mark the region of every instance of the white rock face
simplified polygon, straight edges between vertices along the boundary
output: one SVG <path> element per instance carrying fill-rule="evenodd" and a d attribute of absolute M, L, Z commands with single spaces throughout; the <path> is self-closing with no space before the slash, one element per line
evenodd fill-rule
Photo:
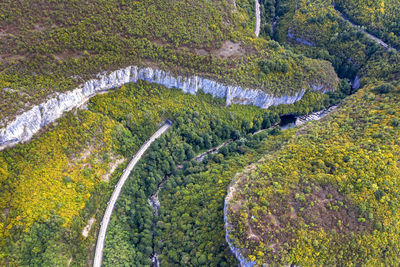
<path fill-rule="evenodd" d="M 358 90 L 360 87 L 360 79 L 358 75 L 354 78 L 354 79 L 352 83 L 352 88 Z"/>
<path fill-rule="evenodd" d="M 230 203 L 234 197 L 234 196 L 237 191 L 237 186 L 243 178 L 239 175 L 235 175 L 230 184 L 227 191 L 227 194 L 224 201 L 224 219 L 225 235 L 225 239 L 231 251 L 235 256 L 239 262 L 238 266 L 245 267 L 252 267 L 256 265 L 256 262 L 247 260 L 242 253 L 242 249 L 235 246 L 234 238 L 231 237 L 231 228 L 232 230 L 231 220 L 228 215 L 228 211 L 230 210 Z M 245 172 L 247 172 L 253 168 L 250 165 Z"/>
<path fill-rule="evenodd" d="M 312 113 L 302 116 L 296 118 L 295 126 L 299 126 L 307 122 L 312 121 L 320 120 L 321 119 L 329 114 L 337 108 L 337 106 L 333 106 L 326 109 Z"/>
<path fill-rule="evenodd" d="M 58 95 L 22 114 L 4 128 L 0 130 L 0 150 L 18 143 L 27 141 L 44 126 L 48 125 L 61 117 L 63 113 L 84 104 L 90 98 L 98 93 L 122 86 L 124 84 L 141 80 L 159 84 L 169 88 L 174 88 L 181 89 L 183 92 L 195 95 L 199 90 L 212 95 L 214 97 L 225 98 L 227 105 L 234 104 L 252 104 L 262 108 L 267 108 L 273 105 L 286 104 L 292 104 L 301 99 L 305 93 L 304 89 L 292 96 L 284 96 L 276 97 L 259 90 L 244 88 L 237 86 L 230 86 L 208 79 L 196 76 L 186 77 L 176 76 L 164 71 L 148 67 L 140 68 L 136 66 L 129 66 L 129 67 L 112 72 L 108 74 L 98 74 L 96 79 L 89 80 L 80 87 L 68 92 L 59 94 Z M 313 90 L 324 92 L 329 90 L 321 85 L 312 85 Z"/>

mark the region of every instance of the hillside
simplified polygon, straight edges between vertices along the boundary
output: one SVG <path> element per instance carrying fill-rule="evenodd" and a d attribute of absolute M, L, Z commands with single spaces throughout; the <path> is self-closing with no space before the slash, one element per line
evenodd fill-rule
<path fill-rule="evenodd" d="M 231 1 L 221 0 L 211 3 L 207 1 L 148 1 L 137 1 L 129 4 L 124 1 L 97 1 L 84 2 L 46 1 L 6 1 L 1 4 L 0 15 L 2 32 L 0 36 L 1 66 L 0 94 L 2 100 L 0 112 L 3 126 L 18 114 L 54 95 L 72 89 L 100 72 L 115 70 L 131 65 L 151 66 L 185 75 L 195 74 L 215 79 L 227 84 L 237 84 L 265 91 L 275 95 L 292 95 L 302 90 L 311 89 L 314 83 L 328 90 L 334 90 L 337 82 L 335 75 L 329 63 L 304 58 L 282 48 L 276 43 L 254 38 L 250 24 L 254 20 L 241 5 L 240 0 L 236 9 Z M 269 71 L 261 71 L 260 63 L 268 60 L 277 61 Z M 248 5 L 245 0 L 244 7 Z"/>
<path fill-rule="evenodd" d="M 278 153 L 266 156 L 264 160 L 254 165 L 252 171 L 237 176 L 234 193 L 230 200 L 228 217 L 232 225 L 230 234 L 237 247 L 246 249 L 241 252 L 251 261 L 255 260 L 259 263 L 272 263 L 306 265 L 381 265 L 392 265 L 399 260 L 398 255 L 397 238 L 399 230 L 397 223 L 399 170 L 398 142 L 400 133 L 398 129 L 399 98 L 398 89 L 392 86 L 389 93 L 380 94 L 382 85 L 377 87 L 371 86 L 364 88 L 351 98 L 347 99 L 341 108 L 324 121 L 299 128 L 296 137 Z"/>
<path fill-rule="evenodd" d="M 382 0 L 378 1 L 368 1 L 364 0 L 360 1 L 349 0 L 351 1 L 336 0 L 335 2 L 338 8 L 344 12 L 348 17 L 358 25 L 366 27 L 369 32 L 383 39 L 394 47 L 400 48 L 400 24 L 398 21 L 398 16 L 400 13 L 400 2 L 396 0 L 386 1 Z"/>
<path fill-rule="evenodd" d="M 0 266 L 92 266 L 94 256 L 102 258 L 102 266 L 233 266 L 237 265 L 360 266 L 396 265 L 399 261 L 399 172 L 400 56 L 398 52 L 397 1 L 285 0 L 138 0 L 87 0 L 83 1 L 5 0 L 0 3 Z M 107 230 L 103 250 L 95 251 L 97 237 L 109 199 L 121 177 L 129 177 L 118 196 Z M 128 162 L 149 139 L 153 141 L 131 172 L 126 169 Z M 165 123 L 171 124 L 169 130 L 154 141 L 150 137 Z"/>
<path fill-rule="evenodd" d="M 368 266 L 395 265 L 399 260 L 398 256 L 397 237 L 400 230 L 397 223 L 399 170 L 398 140 L 400 132 L 398 128 L 399 99 L 398 52 L 378 48 L 363 60 L 362 48 L 348 61 L 352 64 L 359 62 L 357 74 L 361 77 L 361 89 L 344 100 L 334 113 L 317 123 L 310 123 L 298 128 L 295 136 L 278 152 L 265 154 L 261 161 L 248 166 L 246 170 L 235 176 L 226 199 L 227 209 L 226 213 L 228 224 L 227 228 L 228 238 L 232 243 L 231 249 L 236 250 L 241 257 L 241 264 L 292 264 L 304 266 L 319 265 L 364 265 Z M 299 1 L 299 8 L 293 18 L 291 29 L 297 37 L 314 43 L 313 47 L 301 44 L 297 49 L 312 53 L 325 48 L 335 57 L 340 56 L 339 51 L 328 44 L 336 30 L 335 40 L 341 40 L 341 30 L 350 27 L 349 23 L 342 24 L 343 19 L 331 5 L 330 1 Z M 357 46 L 369 41 L 367 35 L 354 33 L 347 36 L 347 46 L 357 50 Z M 356 36 L 365 41 L 357 41 Z"/>

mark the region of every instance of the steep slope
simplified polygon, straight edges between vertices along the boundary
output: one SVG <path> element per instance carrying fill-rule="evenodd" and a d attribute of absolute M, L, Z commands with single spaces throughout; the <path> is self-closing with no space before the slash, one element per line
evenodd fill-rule
<path fill-rule="evenodd" d="M 211 3 L 207 1 L 168 1 L 164 0 L 132 2 L 118 1 L 88 1 L 84 2 L 46 1 L 11 1 L 6 1 L 1 4 L 0 15 L 3 19 L 1 23 L 3 30 L 0 36 L 1 65 L 0 96 L 2 100 L 1 107 L 1 127 L 7 126 L 19 114 L 35 105 L 42 103 L 59 93 L 71 90 L 101 72 L 115 70 L 134 65 L 156 67 L 165 71 L 186 76 L 196 74 L 205 78 L 210 78 L 228 85 L 237 85 L 262 90 L 273 96 L 292 96 L 304 89 L 310 89 L 312 84 L 317 84 L 328 90 L 334 90 L 337 82 L 335 75 L 329 63 L 300 57 L 284 49 L 275 43 L 252 39 L 254 35 L 246 25 L 255 20 L 239 7 L 235 8 L 231 1 L 221 0 Z M 266 60 L 280 61 L 271 71 L 263 72 L 259 65 Z"/>
<path fill-rule="evenodd" d="M 226 218 L 227 222 L 227 236 L 232 249 L 245 265 L 279 264 L 312 265 L 365 265 L 369 266 L 386 265 L 396 265 L 399 260 L 398 235 L 400 231 L 398 220 L 400 171 L 399 166 L 400 156 L 398 152 L 400 136 L 399 123 L 399 106 L 400 96 L 399 69 L 400 55 L 394 51 L 379 49 L 363 62 L 362 67 L 358 72 L 361 77 L 361 89 L 342 103 L 336 111 L 318 123 L 308 124 L 300 128 L 295 137 L 279 152 L 266 155 L 263 160 L 252 165 L 249 171 L 237 175 L 227 198 Z M 322 29 L 330 33 L 329 27 L 334 27 L 336 19 L 326 21 L 329 13 L 336 11 L 324 1 L 298 1 L 302 9 L 295 17 L 297 30 L 301 27 L 311 33 L 310 27 L 320 27 L 317 22 L 306 21 L 307 9 L 312 14 L 325 13 L 321 17 Z M 298 23 L 301 18 L 305 23 Z"/>
<path fill-rule="evenodd" d="M 340 0 L 336 0 L 337 7 L 341 10 L 354 22 L 361 26 L 365 26 L 370 33 L 376 35 L 397 48 L 400 48 L 400 25 L 398 21 L 398 17 L 400 13 L 400 1 L 396 0 L 384 1 L 385 0 L 374 1 L 360 0 L 362 1 L 346 0 L 347 1 Z"/>
<path fill-rule="evenodd" d="M 347 100 L 341 109 L 322 122 L 307 126 L 298 131 L 298 135 L 279 153 L 267 156 L 263 161 L 254 165 L 252 172 L 242 174 L 235 184 L 229 201 L 228 220 L 230 224 L 229 235 L 244 258 L 249 262 L 306 265 L 381 265 L 391 265 L 399 261 L 398 233 L 400 229 L 397 223 L 399 206 L 398 191 L 400 172 L 398 164 L 400 159 L 398 142 L 400 135 L 398 115 L 400 111 L 398 88 L 391 87 L 389 94 L 382 94 L 382 86 L 375 87 L 369 86 Z"/>
<path fill-rule="evenodd" d="M 69 111 L 86 103 L 92 96 L 120 86 L 129 83 L 135 83 L 140 80 L 163 85 L 169 88 L 181 89 L 186 93 L 196 94 L 201 91 L 216 97 L 225 99 L 226 105 L 237 104 L 251 104 L 263 108 L 268 108 L 274 105 L 283 105 L 292 104 L 302 99 L 306 92 L 318 93 L 333 92 L 335 87 L 327 87 L 318 81 L 302 89 L 298 92 L 292 95 L 285 95 L 277 96 L 257 90 L 235 86 L 224 85 L 215 81 L 196 76 L 192 76 L 187 78 L 180 76 L 176 77 L 169 73 L 149 67 L 145 68 L 139 68 L 136 66 L 129 66 L 129 67 L 113 72 L 107 75 L 102 75 L 96 79 L 91 80 L 75 90 L 60 94 L 37 106 L 22 114 L 4 128 L 0 130 L 0 150 L 22 142 L 29 141 L 39 130 L 53 122 L 62 116 L 64 112 Z M 334 73 L 332 72 L 333 78 L 336 78 Z M 336 79 L 333 84 L 337 83 Z"/>

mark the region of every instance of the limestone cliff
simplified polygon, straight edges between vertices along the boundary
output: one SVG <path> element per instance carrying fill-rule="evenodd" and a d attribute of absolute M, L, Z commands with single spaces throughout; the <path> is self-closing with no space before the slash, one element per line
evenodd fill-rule
<path fill-rule="evenodd" d="M 215 81 L 197 76 L 186 77 L 176 76 L 162 70 L 146 67 L 129 66 L 129 67 L 112 72 L 108 74 L 98 74 L 96 79 L 89 80 L 80 87 L 68 92 L 59 94 L 55 97 L 50 99 L 46 102 L 34 107 L 19 116 L 4 128 L 0 130 L 0 150 L 18 143 L 27 141 L 43 127 L 61 117 L 63 113 L 83 104 L 91 97 L 100 92 L 119 87 L 124 84 L 141 80 L 159 84 L 167 87 L 181 89 L 186 93 L 195 94 L 199 91 L 210 94 L 214 97 L 225 98 L 227 105 L 234 104 L 252 104 L 262 108 L 267 108 L 273 105 L 286 104 L 290 104 L 294 103 L 302 98 L 306 90 L 302 89 L 292 96 L 276 96 L 270 95 L 260 90 L 244 88 L 237 86 L 226 85 Z M 312 90 L 324 92 L 330 90 L 320 85 L 311 85 Z"/>

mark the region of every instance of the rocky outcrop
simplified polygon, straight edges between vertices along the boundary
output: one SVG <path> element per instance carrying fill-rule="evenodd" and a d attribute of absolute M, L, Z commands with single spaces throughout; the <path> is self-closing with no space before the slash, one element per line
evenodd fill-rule
<path fill-rule="evenodd" d="M 273 105 L 286 104 L 291 104 L 301 99 L 305 93 L 304 89 L 291 96 L 281 96 L 277 97 L 268 94 L 263 91 L 227 85 L 208 79 L 197 76 L 184 77 L 180 76 L 175 76 L 165 71 L 147 67 L 130 66 L 107 74 L 99 74 L 96 79 L 89 80 L 80 87 L 71 91 L 59 94 L 55 97 L 50 99 L 46 102 L 35 107 L 19 116 L 4 128 L 0 130 L 0 150 L 18 143 L 27 141 L 43 127 L 61 117 L 63 113 L 83 104 L 91 97 L 98 93 L 119 87 L 124 84 L 141 80 L 159 84 L 167 87 L 181 89 L 186 93 L 195 94 L 199 91 L 210 94 L 214 97 L 225 98 L 227 105 L 234 104 L 252 104 L 262 108 L 267 108 Z M 312 90 L 327 91 L 320 85 L 311 85 Z"/>
<path fill-rule="evenodd" d="M 252 267 L 256 265 L 256 262 L 247 260 L 245 256 L 242 253 L 241 249 L 235 246 L 234 240 L 231 236 L 232 227 L 231 223 L 229 219 L 228 213 L 230 209 L 230 204 L 236 192 L 236 186 L 240 183 L 243 178 L 244 177 L 240 175 L 236 175 L 228 188 L 227 194 L 225 198 L 224 205 L 224 217 L 225 235 L 225 239 L 231 251 L 235 256 L 239 262 L 239 265 L 243 267 Z M 245 173 L 253 168 L 249 167 L 242 173 Z"/>
<path fill-rule="evenodd" d="M 352 82 L 351 85 L 353 89 L 358 90 L 360 87 L 360 79 L 358 75 L 357 75 Z"/>
<path fill-rule="evenodd" d="M 337 106 L 333 106 L 326 109 L 308 114 L 309 115 L 300 116 L 296 118 L 295 126 L 299 126 L 307 122 L 312 121 L 320 120 L 321 119 L 329 114 L 337 108 Z"/>
<path fill-rule="evenodd" d="M 252 267 L 256 265 L 256 262 L 247 260 L 242 254 L 239 248 L 238 248 L 232 243 L 234 242 L 232 238 L 230 236 L 231 231 L 230 228 L 231 227 L 227 220 L 227 216 L 226 215 L 224 216 L 225 228 L 225 239 L 231 251 L 235 256 L 238 261 L 239 261 L 239 265 L 243 267 Z M 228 209 L 227 208 L 227 204 L 225 200 L 225 203 L 224 210 Z M 225 212 L 223 213 L 226 214 Z"/>

